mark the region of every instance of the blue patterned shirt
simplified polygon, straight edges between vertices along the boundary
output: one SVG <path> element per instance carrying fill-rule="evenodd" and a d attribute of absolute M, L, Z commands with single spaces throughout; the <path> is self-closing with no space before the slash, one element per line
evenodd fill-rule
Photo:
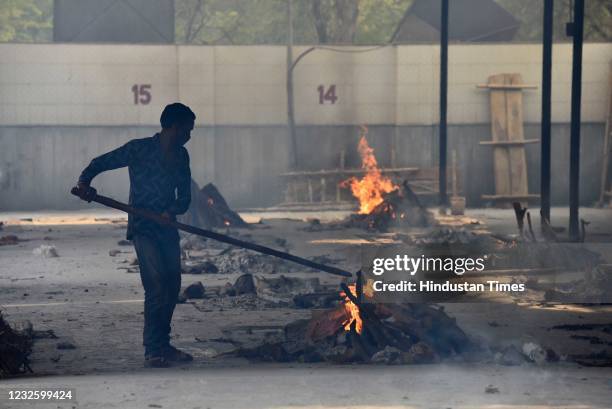
<path fill-rule="evenodd" d="M 129 204 L 134 207 L 146 209 L 159 213 L 166 212 L 176 215 L 185 213 L 188 209 L 191 198 L 190 184 L 191 178 L 189 163 L 189 156 L 187 151 L 182 145 L 170 159 L 165 160 L 160 141 L 160 135 L 156 134 L 152 137 L 132 140 L 112 151 L 95 158 L 83 171 L 79 178 L 79 183 L 84 183 L 89 185 L 93 178 L 102 172 L 127 166 L 129 170 L 130 185 Z M 178 233 L 176 229 L 168 226 L 162 226 L 152 221 L 129 214 L 128 219 L 127 239 L 131 239 L 136 234 L 147 235 L 162 239 L 173 238 L 178 239 Z"/>

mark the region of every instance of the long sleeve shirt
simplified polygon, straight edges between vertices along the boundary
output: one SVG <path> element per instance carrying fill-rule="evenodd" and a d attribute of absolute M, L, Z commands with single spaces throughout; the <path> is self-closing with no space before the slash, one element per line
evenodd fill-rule
<path fill-rule="evenodd" d="M 89 185 L 93 178 L 102 172 L 127 166 L 129 170 L 130 187 L 129 204 L 134 207 L 146 209 L 159 213 L 166 212 L 173 215 L 184 214 L 188 209 L 191 199 L 190 187 L 191 177 L 188 152 L 183 146 L 179 147 L 175 153 L 168 158 L 164 157 L 160 141 L 160 135 L 156 134 L 152 137 L 132 140 L 119 148 L 95 158 L 83 171 L 79 178 L 79 182 Z M 127 239 L 131 239 L 135 235 L 147 235 L 162 239 L 173 238 L 178 239 L 178 233 L 176 229 L 168 226 L 162 226 L 152 221 L 129 214 L 128 219 Z"/>

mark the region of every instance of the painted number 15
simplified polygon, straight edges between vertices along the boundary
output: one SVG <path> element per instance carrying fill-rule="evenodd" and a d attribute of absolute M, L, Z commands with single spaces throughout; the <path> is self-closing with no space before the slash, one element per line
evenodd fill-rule
<path fill-rule="evenodd" d="M 131 89 L 134 95 L 134 104 L 137 105 L 139 104 L 146 105 L 150 103 L 152 98 L 151 91 L 151 84 L 140 84 L 142 85 L 134 84 Z"/>
<path fill-rule="evenodd" d="M 330 102 L 331 104 L 335 104 L 338 99 L 336 95 L 336 86 L 334 85 L 330 85 L 326 92 L 324 85 L 320 85 L 317 89 L 319 94 L 319 104 L 325 104 L 326 102 Z"/>

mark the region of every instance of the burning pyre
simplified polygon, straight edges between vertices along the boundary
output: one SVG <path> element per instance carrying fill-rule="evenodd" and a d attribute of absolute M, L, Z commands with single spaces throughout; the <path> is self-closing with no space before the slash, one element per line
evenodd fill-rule
<path fill-rule="evenodd" d="M 421 204 L 418 198 L 405 180 L 401 185 L 395 184 L 390 178 L 382 174 L 372 148 L 369 145 L 366 137 L 368 128 L 363 127 L 358 147 L 362 162 L 362 168 L 365 173 L 362 178 L 352 177 L 340 183 L 340 187 L 349 188 L 359 203 L 359 209 L 357 213 L 352 215 L 347 222 L 348 227 L 361 227 L 367 229 L 383 231 L 392 226 L 405 226 L 424 227 L 434 224 L 434 217 Z"/>
<path fill-rule="evenodd" d="M 340 187 L 350 187 L 353 196 L 359 200 L 359 214 L 369 214 L 384 201 L 383 195 L 393 192 L 399 188 L 391 179 L 383 175 L 378 166 L 377 160 L 374 154 L 374 149 L 370 147 L 366 138 L 367 128 L 364 127 L 358 146 L 358 151 L 362 160 L 362 168 L 366 174 L 361 178 L 352 177 L 342 182 Z"/>
<path fill-rule="evenodd" d="M 268 338 L 264 343 L 253 348 L 239 348 L 238 355 L 246 358 L 269 361 L 280 361 L 352 363 L 351 362 L 401 364 L 428 363 L 459 354 L 472 349 L 473 345 L 464 332 L 457 326 L 456 322 L 445 313 L 443 309 L 421 304 L 384 304 L 363 302 L 362 287 L 358 278 L 357 284 L 348 286 L 343 284 L 338 307 L 331 309 L 314 311 L 311 319 L 292 322 L 284 328 L 284 333 L 275 338 Z"/>

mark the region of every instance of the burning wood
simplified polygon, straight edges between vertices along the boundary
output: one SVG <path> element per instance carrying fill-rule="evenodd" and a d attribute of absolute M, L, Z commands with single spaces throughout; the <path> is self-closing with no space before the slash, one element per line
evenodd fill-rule
<path fill-rule="evenodd" d="M 404 226 L 417 227 L 426 227 L 435 224 L 435 218 L 420 202 L 406 181 L 400 188 L 382 196 L 384 200 L 367 214 L 354 214 L 349 217 L 345 224 L 349 227 L 359 227 L 370 230 L 386 231 L 389 227 L 400 227 Z"/>
<path fill-rule="evenodd" d="M 355 329 L 358 334 L 362 333 L 363 326 L 363 322 L 361 318 L 359 308 L 351 299 L 345 290 L 340 293 L 340 295 L 345 298 L 343 304 L 347 317 L 344 327 L 346 331 L 350 330 L 352 325 L 355 324 Z M 355 297 L 357 297 L 357 292 L 355 284 L 348 286 L 349 293 Z"/>
<path fill-rule="evenodd" d="M 365 175 L 360 179 L 352 177 L 340 183 L 340 187 L 350 187 L 353 196 L 357 198 L 360 206 L 358 214 L 369 214 L 384 201 L 383 195 L 387 194 L 399 189 L 399 187 L 391 181 L 391 179 L 383 175 L 380 170 L 373 149 L 369 145 L 366 138 L 367 128 L 363 127 L 361 137 L 357 148 L 362 160 L 362 167 L 365 171 Z"/>
<path fill-rule="evenodd" d="M 361 178 L 352 177 L 342 182 L 341 187 L 350 188 L 353 195 L 359 202 L 359 209 L 357 214 L 352 215 L 347 222 L 348 227 L 359 227 L 383 231 L 392 226 L 404 226 L 425 227 L 434 223 L 434 218 L 422 205 L 406 181 L 401 186 L 396 184 L 392 180 L 381 173 L 373 150 L 369 145 L 366 138 L 367 128 L 364 127 L 358 146 L 358 150 L 362 160 L 362 167 L 365 171 L 365 175 Z"/>
<path fill-rule="evenodd" d="M 415 304 L 405 304 L 397 305 L 366 303 L 360 302 L 359 285 L 343 286 L 343 290 L 340 294 L 343 299 L 336 308 L 322 311 L 313 311 L 313 317 L 309 320 L 301 320 L 286 325 L 283 339 L 265 342 L 254 348 L 242 348 L 237 351 L 238 355 L 251 359 L 311 362 L 326 361 L 340 363 L 360 362 L 406 364 L 434 362 L 440 359 L 468 351 L 474 347 L 466 335 L 444 311 L 427 305 Z"/>

